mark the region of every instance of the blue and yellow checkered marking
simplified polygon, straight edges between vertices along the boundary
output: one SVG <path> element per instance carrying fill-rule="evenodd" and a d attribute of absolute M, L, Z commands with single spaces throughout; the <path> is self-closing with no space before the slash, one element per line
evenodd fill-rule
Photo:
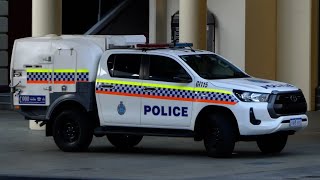
<path fill-rule="evenodd" d="M 226 104 L 233 105 L 239 102 L 238 101 L 231 92 L 221 90 L 217 90 L 201 88 L 197 88 L 177 86 L 173 86 L 163 85 L 165 87 L 159 87 L 163 84 L 141 84 L 133 82 L 115 82 L 103 80 L 97 80 L 96 92 L 102 94 L 114 95 L 139 97 L 160 99 L 171 100 L 191 101 L 196 102 L 204 102 L 222 104 Z M 113 86 L 110 88 L 103 88 L 104 83 Z M 151 91 L 145 90 L 146 87 L 151 87 L 155 89 Z"/>
<path fill-rule="evenodd" d="M 54 72 L 54 81 L 75 81 L 75 73 L 60 73 L 60 72 L 58 73 Z"/>
<path fill-rule="evenodd" d="M 53 71 L 49 69 L 27 69 L 27 83 L 32 84 L 44 84 L 52 82 L 55 83 L 61 83 L 72 84 L 76 82 L 88 82 L 89 80 L 89 71 L 87 70 L 69 70 L 57 69 Z"/>
<path fill-rule="evenodd" d="M 88 82 L 89 80 L 89 72 L 77 72 L 77 81 L 80 82 Z"/>
<path fill-rule="evenodd" d="M 51 75 L 52 77 L 51 73 L 43 72 L 27 72 L 27 81 L 47 81 L 52 78 Z"/>

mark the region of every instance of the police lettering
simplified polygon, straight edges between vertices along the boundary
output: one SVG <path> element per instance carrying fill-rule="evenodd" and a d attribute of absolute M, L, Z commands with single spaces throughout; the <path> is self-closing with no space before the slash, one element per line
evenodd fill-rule
<path fill-rule="evenodd" d="M 150 113 L 154 115 L 155 116 L 173 116 L 177 117 L 181 116 L 184 117 L 188 117 L 188 107 L 181 107 L 173 106 L 175 107 L 167 106 L 169 107 L 161 106 L 153 106 L 145 105 L 144 108 L 144 115 L 150 114 Z"/>

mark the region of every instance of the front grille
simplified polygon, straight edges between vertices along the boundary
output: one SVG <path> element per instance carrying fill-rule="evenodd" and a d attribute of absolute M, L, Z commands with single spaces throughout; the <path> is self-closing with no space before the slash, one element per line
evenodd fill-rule
<path fill-rule="evenodd" d="M 276 118 L 281 116 L 294 115 L 301 114 L 305 114 L 307 110 L 307 106 L 306 101 L 302 92 L 300 91 L 295 91 L 297 92 L 283 93 L 275 94 L 271 95 L 271 98 L 269 106 L 269 112 L 271 116 L 271 117 Z"/>
<path fill-rule="evenodd" d="M 300 103 L 305 103 L 306 101 L 302 93 L 303 92 L 296 92 L 298 93 L 282 94 L 277 95 L 276 99 L 275 104 L 291 104 L 291 103 L 295 104 Z"/>

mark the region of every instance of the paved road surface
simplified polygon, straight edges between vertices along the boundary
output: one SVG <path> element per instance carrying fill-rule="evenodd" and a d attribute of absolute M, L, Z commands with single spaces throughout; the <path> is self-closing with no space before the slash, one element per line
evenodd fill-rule
<path fill-rule="evenodd" d="M 51 137 L 45 137 L 44 131 L 32 131 L 28 129 L 28 121 L 23 120 L 22 116 L 16 113 L 8 111 L 0 111 L 0 179 L 25 179 L 25 177 L 32 179 L 37 177 L 41 179 L 47 177 L 53 179 L 59 178 L 92 179 L 185 179 L 197 179 L 201 180 L 210 179 L 298 179 L 320 179 L 320 112 L 309 113 L 310 120 L 308 129 L 291 137 L 283 153 L 276 156 L 266 155 L 262 155 L 254 142 L 243 142 L 237 143 L 233 157 L 229 159 L 216 159 L 207 157 L 202 142 L 195 142 L 191 139 L 179 138 L 145 137 L 141 143 L 132 152 L 119 152 L 107 142 L 106 138 L 95 138 L 88 153 L 65 153 L 60 151 L 55 145 Z"/>

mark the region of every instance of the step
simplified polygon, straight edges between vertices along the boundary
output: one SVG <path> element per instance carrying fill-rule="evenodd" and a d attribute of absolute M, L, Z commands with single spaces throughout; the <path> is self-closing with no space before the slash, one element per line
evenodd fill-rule
<path fill-rule="evenodd" d="M 0 93 L 0 110 L 11 110 L 12 108 L 12 102 L 11 93 Z"/>

